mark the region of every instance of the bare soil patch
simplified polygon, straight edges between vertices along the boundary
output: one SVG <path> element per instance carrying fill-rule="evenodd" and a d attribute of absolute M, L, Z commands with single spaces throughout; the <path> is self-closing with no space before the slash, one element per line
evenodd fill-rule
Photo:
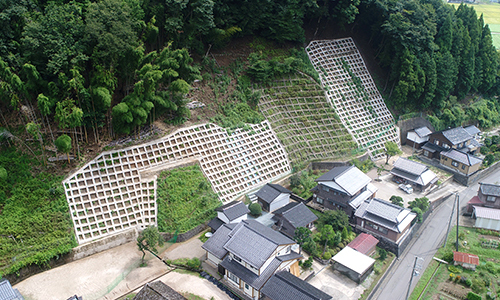
<path fill-rule="evenodd" d="M 438 289 L 443 293 L 449 296 L 451 296 L 455 299 L 465 299 L 467 298 L 467 294 L 472 290 L 461 285 L 449 281 L 445 281 L 440 284 Z M 438 296 L 437 297 L 432 299 L 439 299 L 439 295 L 434 295 L 434 297 Z"/>

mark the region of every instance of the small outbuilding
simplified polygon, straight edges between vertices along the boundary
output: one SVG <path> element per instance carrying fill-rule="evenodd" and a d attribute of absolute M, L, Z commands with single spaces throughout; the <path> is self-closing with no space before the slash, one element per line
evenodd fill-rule
<path fill-rule="evenodd" d="M 273 221 L 275 219 L 275 225 L 277 230 L 288 236 L 292 238 L 295 236 L 295 230 L 300 227 L 305 227 L 311 229 L 313 228 L 313 222 L 319 218 L 303 203 L 291 202 L 290 203 L 281 208 L 274 211 Z"/>
<path fill-rule="evenodd" d="M 476 266 L 480 265 L 479 264 L 479 257 L 476 255 L 471 254 L 467 253 L 453 251 L 453 255 L 454 265 L 459 265 L 466 269 L 475 270 Z"/>
<path fill-rule="evenodd" d="M 238 223 L 243 220 L 247 220 L 247 214 L 250 212 L 248 208 L 243 202 L 239 201 L 233 201 L 215 209 L 218 215 L 207 224 L 212 230 L 214 233 L 218 228 L 224 224 L 234 223 Z"/>
<path fill-rule="evenodd" d="M 479 206 L 474 206 L 472 217 L 476 219 L 474 227 L 484 229 L 500 231 L 500 209 L 483 207 Z"/>
<path fill-rule="evenodd" d="M 343 249 L 332 258 L 334 262 L 333 268 L 337 270 L 359 284 L 373 271 L 375 260 L 368 256 L 349 247 L 346 247 Z"/>
<path fill-rule="evenodd" d="M 432 133 L 432 132 L 428 127 L 424 126 L 422 127 L 416 128 L 407 132 L 407 140 L 406 144 L 415 149 L 419 149 L 423 146 L 422 145 L 429 141 L 429 137 Z"/>
<path fill-rule="evenodd" d="M 395 162 L 391 173 L 394 177 L 394 180 L 400 183 L 409 183 L 413 185 L 415 190 L 425 191 L 429 190 L 438 180 L 438 176 L 425 165 L 405 158 L 400 158 Z"/>
<path fill-rule="evenodd" d="M 357 251 L 366 255 L 370 255 L 375 252 L 376 246 L 378 244 L 379 240 L 374 237 L 370 234 L 364 233 L 360 233 L 354 240 L 350 242 L 347 246 Z"/>
<path fill-rule="evenodd" d="M 292 192 L 289 190 L 278 184 L 269 183 L 265 185 L 256 193 L 257 199 L 261 206 L 264 211 L 273 212 L 273 211 L 282 207 L 286 205 L 290 202 L 290 196 Z"/>

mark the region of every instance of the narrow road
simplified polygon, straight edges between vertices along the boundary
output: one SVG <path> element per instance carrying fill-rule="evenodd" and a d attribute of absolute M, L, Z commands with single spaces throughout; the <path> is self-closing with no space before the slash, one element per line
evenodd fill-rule
<path fill-rule="evenodd" d="M 452 196 L 445 202 L 440 205 L 428 218 L 412 242 L 403 254 L 396 262 L 378 288 L 368 300 L 373 300 L 377 299 L 384 300 L 405 300 L 410 280 L 411 273 L 416 256 L 420 257 L 424 259 L 422 266 L 421 275 L 429 264 L 437 249 L 442 246 L 446 232 L 455 196 Z M 465 189 L 460 192 L 460 207 L 463 208 L 472 197 L 477 194 L 479 184 L 477 183 Z M 500 183 L 500 168 L 479 181 L 487 183 Z M 413 279 L 410 293 L 414 288 L 420 276 Z M 456 224 L 456 214 L 452 225 Z"/>

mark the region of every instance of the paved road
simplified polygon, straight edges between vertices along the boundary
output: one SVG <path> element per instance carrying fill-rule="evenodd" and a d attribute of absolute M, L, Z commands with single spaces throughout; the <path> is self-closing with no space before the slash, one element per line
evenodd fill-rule
<path fill-rule="evenodd" d="M 397 261 L 370 299 L 391 300 L 405 300 L 407 292 L 412 268 L 415 260 L 415 255 L 424 259 L 422 273 L 428 265 L 439 247 L 443 244 L 451 211 L 453 206 L 454 197 L 451 197 L 436 209 L 428 218 L 419 233 L 408 247 L 403 255 Z M 477 194 L 479 184 L 477 183 L 459 192 L 460 198 L 460 207 L 463 208 L 472 197 Z M 500 183 L 500 168 L 488 176 L 482 179 L 481 182 L 490 183 Z M 411 289 L 412 291 L 420 277 L 416 277 L 413 281 Z M 454 225 L 456 221 L 452 221 Z"/>

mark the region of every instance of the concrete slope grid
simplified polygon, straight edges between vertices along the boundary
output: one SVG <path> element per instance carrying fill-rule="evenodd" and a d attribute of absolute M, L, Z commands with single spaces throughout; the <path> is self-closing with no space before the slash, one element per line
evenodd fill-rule
<path fill-rule="evenodd" d="M 361 148 L 368 151 L 372 159 L 379 159 L 384 157 L 384 145 L 388 140 L 400 144 L 399 131 L 376 86 L 352 38 L 343 39 L 313 41 L 307 46 L 306 51 L 312 64 L 320 76 L 321 83 L 326 89 L 326 94 L 331 104 L 339 116 L 343 124 L 348 130 Z"/>
<path fill-rule="evenodd" d="M 78 243 L 82 244 L 136 226 L 142 227 L 157 224 L 156 191 L 156 172 L 190 162 L 199 162 L 201 169 L 222 201 L 227 202 L 274 179 L 285 176 L 291 171 L 287 154 L 266 120 L 259 124 L 251 125 L 251 131 L 237 130 L 229 136 L 225 129 L 213 124 L 203 124 L 180 129 L 161 139 L 144 144 L 123 149 L 104 152 L 71 175 L 63 181 L 65 192 L 73 222 Z"/>

